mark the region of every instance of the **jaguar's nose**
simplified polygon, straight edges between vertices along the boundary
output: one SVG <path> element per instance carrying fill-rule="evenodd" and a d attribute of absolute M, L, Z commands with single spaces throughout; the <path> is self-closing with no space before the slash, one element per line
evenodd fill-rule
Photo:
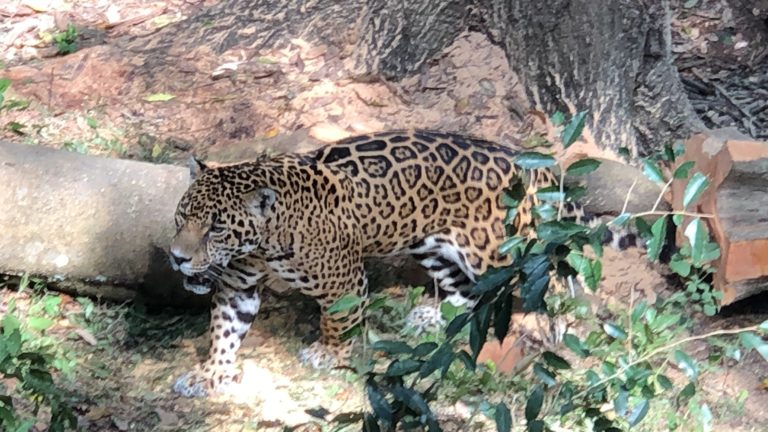
<path fill-rule="evenodd" d="M 192 257 L 189 255 L 184 254 L 184 252 L 177 248 L 173 247 L 170 250 L 170 257 L 172 264 L 176 267 L 180 266 L 185 263 L 191 261 Z"/>

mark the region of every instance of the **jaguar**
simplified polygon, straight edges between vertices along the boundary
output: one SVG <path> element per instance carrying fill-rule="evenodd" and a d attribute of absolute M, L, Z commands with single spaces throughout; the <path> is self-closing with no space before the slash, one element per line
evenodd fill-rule
<path fill-rule="evenodd" d="M 239 379 L 235 356 L 260 307 L 259 290 L 265 287 L 279 291 L 296 290 L 315 299 L 321 308 L 320 339 L 298 353 L 301 361 L 317 368 L 329 368 L 347 361 L 353 344 L 340 336 L 361 321 L 365 301 L 345 311 L 332 313 L 331 306 L 348 293 L 366 300 L 368 288 L 364 258 L 408 254 L 417 259 L 443 292 L 465 293 L 488 268 L 506 266 L 511 258 L 497 250 L 510 234 L 530 235 L 537 189 L 557 184 L 556 173 L 546 168 L 523 170 L 512 161 L 519 152 L 498 144 L 470 136 L 418 129 L 383 132 L 350 137 L 305 153 L 264 154 L 250 161 L 217 165 L 194 160 L 190 164 L 192 183 L 178 204 L 175 216 L 177 231 L 168 250 L 173 268 L 185 274 L 185 288 L 200 294 L 213 290 L 210 330 L 211 348 L 206 362 L 177 379 L 174 389 L 185 396 L 199 396 L 224 391 Z M 505 227 L 506 207 L 502 191 L 513 182 L 522 182 L 526 197 L 519 202 L 511 234 Z M 581 221 L 585 211 L 576 203 L 566 203 L 566 212 Z"/>

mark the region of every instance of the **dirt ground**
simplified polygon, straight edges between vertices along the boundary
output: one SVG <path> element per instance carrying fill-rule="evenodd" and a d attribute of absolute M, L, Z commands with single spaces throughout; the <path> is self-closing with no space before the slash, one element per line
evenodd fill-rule
<path fill-rule="evenodd" d="M 289 47 L 250 55 L 240 54 L 183 56 L 174 73 L 146 82 L 131 77 L 132 56 L 115 56 L 110 47 L 125 37 L 151 34 L 212 4 L 214 0 L 106 1 L 20 0 L 0 2 L 0 76 L 13 80 L 5 99 L 19 101 L 14 108 L 0 111 L 0 138 L 80 152 L 166 163 L 182 161 L 192 154 L 222 161 L 242 159 L 260 151 L 298 151 L 352 134 L 392 128 L 425 127 L 477 134 L 514 146 L 532 146 L 531 133 L 540 126 L 522 101 L 520 84 L 507 65 L 501 50 L 476 33 L 466 33 L 419 75 L 397 83 L 360 83 L 348 78 L 344 52 L 295 40 Z M 79 397 L 77 408 L 86 431 L 161 430 L 281 430 L 285 426 L 307 424 L 298 430 L 328 430 L 326 421 L 341 413 L 356 411 L 364 401 L 359 386 L 350 375 L 316 373 L 297 364 L 296 351 L 316 333 L 315 312 L 311 304 L 296 298 L 268 298 L 241 352 L 246 373 L 238 396 L 199 400 L 181 399 L 168 391 L 175 378 L 205 356 L 205 314 L 144 310 L 137 306 L 98 304 L 87 320 L 82 303 L 69 299 L 63 302 L 63 316 L 52 330 L 79 359 L 75 378 L 66 382 Z M 768 5 L 765 1 L 677 0 L 673 2 L 673 36 L 678 67 L 697 111 L 709 126 L 735 126 L 756 138 L 768 139 Z M 760 431 L 768 421 L 767 366 L 754 352 L 734 368 L 724 367 L 707 374 L 702 386 L 717 418 L 715 430 Z M 615 301 L 627 301 L 626 282 L 634 283 L 649 298 L 675 288 L 634 251 L 607 254 L 601 292 Z M 698 319 L 697 332 L 756 324 L 768 318 L 764 298 L 727 308 L 718 317 Z M 80 30 L 79 51 L 58 57 L 50 39 L 71 21 Z M 0 291 L 0 311 L 10 298 L 35 302 L 28 292 Z M 456 405 L 453 414 L 466 420 L 471 408 Z M 708 353 L 701 350 L 695 357 L 705 359 Z M 738 397 L 742 389 L 749 393 L 745 400 Z M 480 429 L 488 425 L 477 419 Z"/>

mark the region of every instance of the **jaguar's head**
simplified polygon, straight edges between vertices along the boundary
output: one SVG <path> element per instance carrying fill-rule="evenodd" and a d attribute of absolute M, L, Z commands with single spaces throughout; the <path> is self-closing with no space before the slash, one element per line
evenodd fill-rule
<path fill-rule="evenodd" d="M 216 167 L 210 166 L 193 158 L 190 162 L 191 185 L 179 202 L 175 215 L 176 233 L 172 240 L 169 252 L 172 267 L 188 276 L 205 272 L 212 266 L 225 267 L 230 261 L 247 255 L 259 246 L 267 229 L 277 198 L 276 192 L 259 181 L 258 166 L 253 163 L 246 163 Z"/>

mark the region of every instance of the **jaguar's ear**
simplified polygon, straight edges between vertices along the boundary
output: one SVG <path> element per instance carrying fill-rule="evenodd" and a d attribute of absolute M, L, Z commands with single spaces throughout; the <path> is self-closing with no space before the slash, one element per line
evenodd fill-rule
<path fill-rule="evenodd" d="M 190 178 L 192 182 L 203 173 L 209 167 L 202 161 L 193 156 L 188 161 L 188 165 L 190 172 Z"/>
<path fill-rule="evenodd" d="M 245 195 L 246 206 L 250 212 L 257 216 L 266 217 L 272 209 L 277 199 L 276 192 L 270 188 L 265 187 L 256 190 Z"/>

